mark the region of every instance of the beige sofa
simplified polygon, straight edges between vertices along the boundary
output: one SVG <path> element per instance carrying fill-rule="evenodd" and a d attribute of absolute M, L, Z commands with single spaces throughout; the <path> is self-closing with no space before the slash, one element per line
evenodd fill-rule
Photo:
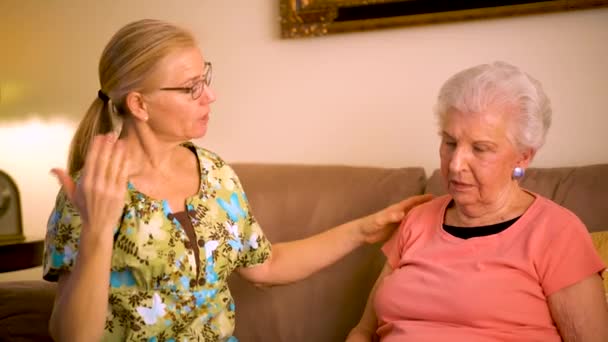
<path fill-rule="evenodd" d="M 338 166 L 235 164 L 235 168 L 246 190 L 254 212 L 270 240 L 275 243 L 306 237 L 348 220 L 365 215 L 408 196 L 427 192 L 438 194 L 443 193 L 437 171 L 427 179 L 422 168 L 404 168 L 396 169 Z M 322 341 L 343 341 L 348 332 L 356 323 L 365 304 L 367 296 L 384 261 L 377 245 L 362 247 L 334 265 L 301 282 L 286 286 L 258 289 L 233 275 L 230 284 L 237 306 L 236 336 L 242 341 Z M 522 182 L 524 187 L 548 197 L 575 212 L 587 225 L 590 231 L 608 230 L 608 164 L 577 167 L 530 169 Z M 42 281 L 0 283 L 0 341 L 48 341 L 47 322 L 53 301 L 55 285 Z"/>

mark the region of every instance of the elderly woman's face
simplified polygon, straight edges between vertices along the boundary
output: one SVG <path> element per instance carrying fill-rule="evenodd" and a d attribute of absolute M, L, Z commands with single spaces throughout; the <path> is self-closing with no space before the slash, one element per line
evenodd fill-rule
<path fill-rule="evenodd" d="M 449 193 L 457 204 L 464 205 L 485 205 L 494 203 L 506 195 L 513 184 L 511 176 L 514 167 L 522 165 L 522 156 L 508 138 L 509 121 L 506 115 L 501 114 L 500 110 L 489 110 L 484 113 L 463 113 L 456 110 L 452 110 L 447 113 L 443 129 L 441 133 L 442 138 L 440 150 L 441 166 L 441 172 Z"/>

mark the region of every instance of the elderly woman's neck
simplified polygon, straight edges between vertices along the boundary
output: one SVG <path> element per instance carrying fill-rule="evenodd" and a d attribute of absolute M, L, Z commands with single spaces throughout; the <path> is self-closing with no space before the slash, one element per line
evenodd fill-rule
<path fill-rule="evenodd" d="M 513 219 L 522 215 L 534 201 L 534 196 L 515 185 L 491 201 L 480 201 L 476 203 L 459 203 L 455 201 L 452 204 L 447 210 L 445 216 L 445 224 L 462 227 L 477 227 L 495 224 Z"/>

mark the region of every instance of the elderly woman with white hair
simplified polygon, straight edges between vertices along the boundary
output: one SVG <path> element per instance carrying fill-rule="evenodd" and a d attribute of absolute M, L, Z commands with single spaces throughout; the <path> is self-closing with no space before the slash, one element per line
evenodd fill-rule
<path fill-rule="evenodd" d="M 440 90 L 436 112 L 439 119 L 441 174 L 448 193 L 411 211 L 395 234 L 382 248 L 388 260 L 373 289 L 360 322 L 350 333 L 348 341 L 550 341 L 608 341 L 608 310 L 602 286 L 601 273 L 605 267 L 594 248 L 586 227 L 573 213 L 546 198 L 520 187 L 518 181 L 543 143 L 551 121 L 550 103 L 539 82 L 512 65 L 498 62 L 471 67 L 452 76 Z"/>

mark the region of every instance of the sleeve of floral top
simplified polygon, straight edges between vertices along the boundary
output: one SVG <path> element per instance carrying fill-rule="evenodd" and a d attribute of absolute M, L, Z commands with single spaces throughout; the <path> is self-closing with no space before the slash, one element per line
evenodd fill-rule
<path fill-rule="evenodd" d="M 67 271 L 71 271 L 77 253 L 81 227 L 81 222 L 79 214 L 67 197 L 63 190 L 60 190 L 57 196 L 55 206 L 51 213 L 48 221 L 45 242 L 45 250 L 43 258 L 43 278 L 48 281 L 57 281 L 60 273 Z"/>
<path fill-rule="evenodd" d="M 228 200 L 219 204 L 229 211 L 229 215 L 233 218 L 239 218 L 236 222 L 242 245 L 236 262 L 235 267 L 248 267 L 263 263 L 270 257 L 271 251 L 271 244 L 264 234 L 253 214 L 245 193 L 236 173 L 226 164 L 223 168 L 228 168 L 230 174 L 230 178 L 234 184 L 232 192 Z"/>

